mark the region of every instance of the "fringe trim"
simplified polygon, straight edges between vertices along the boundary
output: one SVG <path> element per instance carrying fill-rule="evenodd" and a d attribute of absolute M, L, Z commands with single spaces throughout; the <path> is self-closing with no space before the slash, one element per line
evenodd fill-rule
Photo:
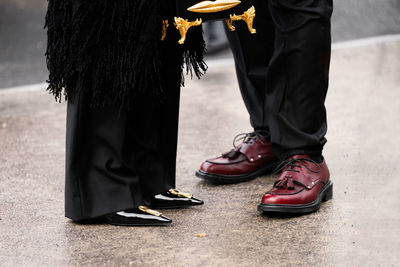
<path fill-rule="evenodd" d="M 162 44 L 160 40 L 162 15 L 160 3 L 168 0 L 55 0 L 49 0 L 45 26 L 48 34 L 48 44 L 46 54 L 47 66 L 49 70 L 48 91 L 55 96 L 56 101 L 72 100 L 77 93 L 82 91 L 89 96 L 91 106 L 97 107 L 102 106 L 117 105 L 123 108 L 130 107 L 134 98 L 139 94 L 149 94 L 161 99 L 163 94 L 162 64 L 160 52 Z M 207 69 L 203 59 L 205 51 L 205 44 L 202 36 L 201 29 L 194 29 L 191 34 L 186 45 L 176 48 L 180 50 L 182 71 L 186 68 L 186 73 L 200 78 Z M 182 73 L 181 83 L 184 84 L 184 78 Z"/>

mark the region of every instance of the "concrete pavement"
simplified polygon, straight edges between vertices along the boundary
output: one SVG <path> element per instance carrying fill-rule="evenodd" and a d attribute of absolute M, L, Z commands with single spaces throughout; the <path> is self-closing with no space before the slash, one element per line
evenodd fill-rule
<path fill-rule="evenodd" d="M 235 80 L 232 60 L 211 62 L 209 74 L 202 80 L 188 82 L 182 96 L 177 173 L 178 188 L 188 191 L 205 200 L 205 206 L 188 209 L 164 211 L 173 221 L 172 226 L 160 228 L 129 228 L 104 225 L 78 225 L 64 218 L 63 202 L 64 176 L 65 104 L 57 104 L 43 91 L 0 91 L 0 266 L 9 266 L 196 266 L 400 266 L 400 170 L 399 166 L 400 148 L 399 136 L 400 128 L 400 40 L 397 36 L 390 41 L 362 46 L 342 45 L 333 52 L 330 90 L 327 101 L 329 116 L 329 130 L 325 156 L 330 167 L 334 184 L 334 199 L 323 205 L 319 212 L 306 216 L 292 217 L 267 216 L 257 212 L 256 207 L 262 195 L 273 183 L 275 176 L 266 176 L 239 185 L 217 186 L 195 179 L 194 174 L 202 160 L 230 149 L 233 135 L 250 130 L 247 115 Z M 205 237 L 196 237 L 201 233 L 206 233 Z"/>

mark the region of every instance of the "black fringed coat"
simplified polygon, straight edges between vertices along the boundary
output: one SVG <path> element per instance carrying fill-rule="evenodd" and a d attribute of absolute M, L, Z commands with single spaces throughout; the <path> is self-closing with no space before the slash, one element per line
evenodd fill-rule
<path fill-rule="evenodd" d="M 48 91 L 55 95 L 58 101 L 64 99 L 72 101 L 77 92 L 82 91 L 90 97 L 92 106 L 100 106 L 115 105 L 129 108 L 135 96 L 139 94 L 149 94 L 162 97 L 163 87 L 161 76 L 162 71 L 160 57 L 162 19 L 172 19 L 175 0 L 48 0 L 48 11 L 46 17 L 46 25 L 48 36 L 48 45 L 46 54 L 47 64 L 49 70 Z M 189 73 L 199 76 L 207 69 L 203 57 L 205 47 L 200 27 L 195 27 L 191 32 L 185 45 L 177 45 L 181 56 L 179 60 L 183 69 L 185 64 Z M 169 31 L 175 31 L 170 27 Z"/>

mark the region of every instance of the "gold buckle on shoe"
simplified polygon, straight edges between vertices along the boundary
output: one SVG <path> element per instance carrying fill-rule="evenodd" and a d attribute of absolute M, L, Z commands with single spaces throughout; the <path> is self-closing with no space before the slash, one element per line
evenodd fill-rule
<path fill-rule="evenodd" d="M 175 189 L 170 189 L 169 192 L 174 195 L 181 197 L 188 198 L 190 199 L 193 198 L 193 195 L 188 193 L 180 192 L 179 190 Z"/>
<path fill-rule="evenodd" d="M 161 216 L 163 214 L 155 210 L 149 209 L 148 207 L 144 206 L 139 206 L 138 209 L 146 213 L 157 216 Z"/>

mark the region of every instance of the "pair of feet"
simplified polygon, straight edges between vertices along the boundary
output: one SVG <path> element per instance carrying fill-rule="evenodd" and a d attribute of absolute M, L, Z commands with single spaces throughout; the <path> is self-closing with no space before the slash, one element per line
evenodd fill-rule
<path fill-rule="evenodd" d="M 210 181 L 216 183 L 237 183 L 251 180 L 262 175 L 272 173 L 281 173 L 271 189 L 263 195 L 261 202 L 258 207 L 259 211 L 269 212 L 290 213 L 295 213 L 299 214 L 312 212 L 318 210 L 322 202 L 332 198 L 332 185 L 328 168 L 324 159 L 318 160 L 313 160 L 309 155 L 294 155 L 285 160 L 280 162 L 274 152 L 270 143 L 258 132 L 245 134 L 240 137 L 244 141 L 236 147 L 236 137 L 234 141 L 234 149 L 216 158 L 207 160 L 201 164 L 200 170 L 196 172 L 196 176 Z"/>
<path fill-rule="evenodd" d="M 173 221 L 160 212 L 152 209 L 174 209 L 205 204 L 202 200 L 195 198 L 191 194 L 185 193 L 175 189 L 170 189 L 170 190 L 152 197 L 151 202 L 151 208 L 144 206 L 140 206 L 135 209 L 125 210 L 105 215 L 104 218 L 108 224 L 120 226 L 160 226 L 169 224 Z"/>
<path fill-rule="evenodd" d="M 196 172 L 196 176 L 217 183 L 236 183 L 248 181 L 265 174 L 274 173 L 281 173 L 272 188 L 264 194 L 258 207 L 258 211 L 286 213 L 308 213 L 318 210 L 322 202 L 332 198 L 332 185 L 328 168 L 324 159 L 316 161 L 307 155 L 295 155 L 281 162 L 277 158 L 270 143 L 262 136 L 256 133 L 242 135 L 243 142 L 237 147 L 234 140 L 234 149 L 216 158 L 207 160 L 201 164 L 200 170 Z M 127 226 L 154 226 L 171 224 L 172 220 L 157 211 L 141 205 L 136 209 L 117 212 L 104 216 L 109 224 Z M 162 209 L 179 208 L 204 204 L 201 200 L 195 198 L 190 194 L 183 193 L 172 188 L 167 192 L 153 197 L 151 208 Z"/>

